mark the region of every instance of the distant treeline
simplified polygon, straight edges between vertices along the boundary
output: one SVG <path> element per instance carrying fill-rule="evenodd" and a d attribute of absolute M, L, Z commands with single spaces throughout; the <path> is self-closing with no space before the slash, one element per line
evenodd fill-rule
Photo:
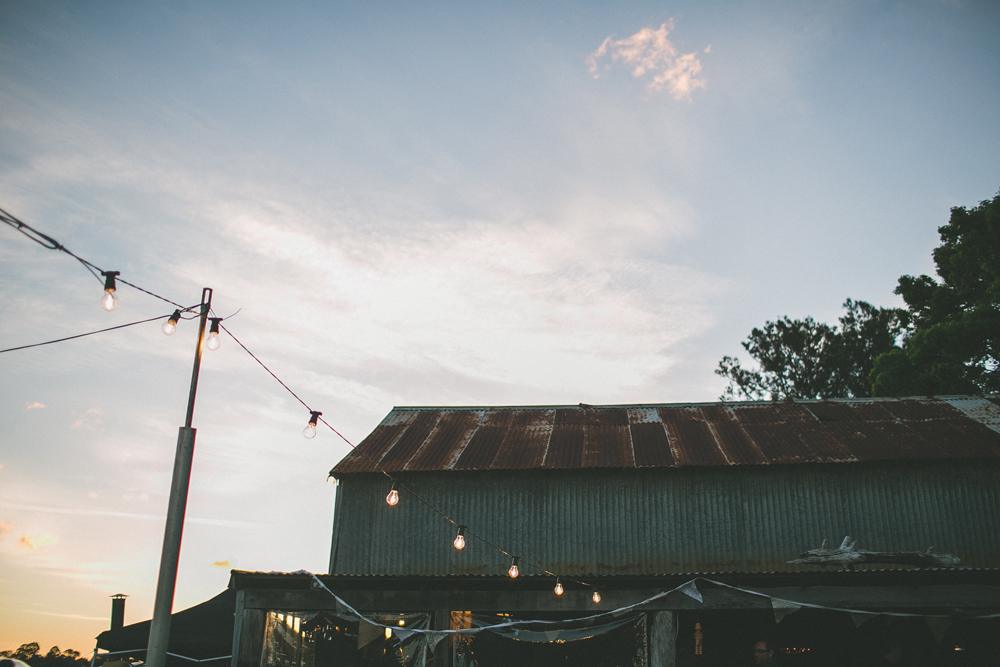
<path fill-rule="evenodd" d="M 61 651 L 58 646 L 51 647 L 48 652 L 43 654 L 37 642 L 23 644 L 15 650 L 0 651 L 0 661 L 4 657 L 18 659 L 34 667 L 86 667 L 90 661 L 82 656 L 80 652 L 72 649 Z"/>

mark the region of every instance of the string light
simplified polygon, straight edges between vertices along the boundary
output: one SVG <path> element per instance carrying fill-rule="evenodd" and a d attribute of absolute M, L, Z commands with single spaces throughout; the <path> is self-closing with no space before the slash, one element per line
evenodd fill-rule
<path fill-rule="evenodd" d="M 221 340 L 219 336 L 219 324 L 222 320 L 222 318 L 209 318 L 211 323 L 209 335 L 205 344 L 206 348 L 212 351 L 218 350 L 221 344 Z"/>
<path fill-rule="evenodd" d="M 181 317 L 180 310 L 175 310 L 162 327 L 162 331 L 165 335 L 170 336 L 176 332 L 176 325 L 180 318 Z"/>
<path fill-rule="evenodd" d="M 385 637 L 387 640 L 392 638 L 392 628 L 386 626 L 385 631 Z"/>
<path fill-rule="evenodd" d="M 319 418 L 322 414 L 322 412 L 316 411 L 310 411 L 310 418 L 307 426 L 303 431 L 303 436 L 307 439 L 313 439 L 316 435 L 316 426 Z"/>
<path fill-rule="evenodd" d="M 71 252 L 52 238 L 32 228 L 0 209 L 0 221 L 10 225 L 44 247 L 65 252 L 82 263 L 93 274 L 103 276 L 105 293 L 101 300 L 102 307 L 109 311 L 115 310 L 119 304 L 117 294 L 116 277 L 120 276 L 120 271 L 105 271 Z M 176 332 L 176 326 L 181 318 L 181 305 L 122 279 L 121 282 L 177 307 L 162 327 L 163 334 L 170 336 Z M 225 318 L 209 318 L 211 322 L 209 334 L 203 344 L 211 351 L 217 350 L 221 346 L 220 323 Z M 308 409 L 307 405 L 283 382 L 237 339 L 237 343 L 286 389 Z M 310 410 L 310 421 L 303 433 L 306 438 L 315 437 L 316 426 L 322 413 Z M 464 549 L 466 541 L 464 534 L 467 526 L 460 526 L 452 545 L 458 550 Z M 394 482 L 392 488 L 386 498 L 386 502 L 391 506 L 397 505 L 399 499 L 398 484 Z M 515 579 L 519 573 L 519 557 L 514 556 L 507 575 Z M 558 576 L 555 589 L 556 595 L 563 595 L 564 589 Z M 600 602 L 601 596 L 596 590 L 592 597 L 595 603 Z M 346 441 L 346 439 L 332 426 L 325 421 L 322 422 Z M 500 547 L 484 539 L 487 544 L 504 553 Z M 451 521 L 444 513 L 430 506 L 445 518 Z M 347 441 L 352 448 L 355 446 Z"/>
<path fill-rule="evenodd" d="M 113 311 L 118 307 L 119 301 L 116 295 L 116 284 L 115 277 L 121 273 L 117 271 L 102 271 L 101 274 L 105 279 L 104 289 L 105 293 L 101 300 L 101 306 L 107 311 Z"/>
<path fill-rule="evenodd" d="M 119 271 L 105 271 L 70 251 L 54 239 L 34 229 L 0 209 L 0 221 L 11 226 L 46 248 L 61 251 L 76 259 L 96 277 L 103 276 L 105 293 L 101 300 L 103 308 L 109 311 L 115 310 L 119 304 L 116 281 Z M 178 307 L 163 325 L 162 330 L 165 335 L 173 335 L 180 320 L 182 305 L 121 279 L 124 284 Z M 221 347 L 220 323 L 225 318 L 210 318 L 211 324 L 208 338 L 204 341 L 205 347 L 213 351 Z M 322 413 L 310 410 L 311 420 L 303 433 L 307 438 L 314 437 L 316 423 L 320 420 L 353 448 L 356 448 L 330 424 L 318 418 Z M 308 409 L 308 405 L 233 335 L 234 340 L 294 397 Z M 453 544 L 457 550 L 464 548 L 466 526 L 460 526 Z M 395 482 L 386 500 L 389 505 L 396 505 L 399 499 L 398 486 Z M 508 574 L 513 578 L 517 578 L 519 557 L 514 556 Z M 158 317 L 91 333 L 97 333 L 160 319 Z M 557 577 L 555 592 L 560 596 L 563 592 L 562 581 Z M 488 540 L 482 540 L 502 553 L 508 553 Z M 40 344 L 47 344 L 80 337 L 74 336 Z M 443 517 L 454 523 L 446 514 L 429 505 Z M 593 598 L 595 602 L 600 602 L 600 595 L 595 591 Z M 24 348 L 12 348 L 3 352 Z M 544 571 L 550 575 L 554 573 Z"/>

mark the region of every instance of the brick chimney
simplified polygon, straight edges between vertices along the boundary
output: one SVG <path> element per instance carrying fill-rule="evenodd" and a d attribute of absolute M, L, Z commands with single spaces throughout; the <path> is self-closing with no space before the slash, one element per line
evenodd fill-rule
<path fill-rule="evenodd" d="M 118 630 L 124 627 L 125 599 L 129 596 L 119 593 L 111 596 L 112 602 L 111 625 L 110 630 Z"/>

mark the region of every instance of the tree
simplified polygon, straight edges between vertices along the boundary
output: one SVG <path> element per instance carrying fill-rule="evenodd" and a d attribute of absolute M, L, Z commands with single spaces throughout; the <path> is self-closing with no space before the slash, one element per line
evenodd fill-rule
<path fill-rule="evenodd" d="M 844 304 L 846 312 L 840 319 L 840 328 L 817 322 L 808 317 L 804 320 L 792 320 L 786 316 L 774 322 L 767 322 L 763 329 L 754 328 L 742 347 L 758 362 L 759 370 L 744 369 L 738 359 L 726 356 L 720 362 L 715 373 L 731 380 L 721 400 L 751 399 L 862 397 L 872 395 L 867 378 L 878 356 L 895 348 L 905 330 L 909 319 L 905 310 L 878 308 L 866 302 L 847 299 Z"/>
<path fill-rule="evenodd" d="M 43 655 L 37 642 L 26 643 L 14 650 L 0 651 L 0 656 L 15 658 L 27 663 L 33 667 L 87 667 L 90 662 L 77 651 L 72 649 L 61 651 L 58 646 L 51 647 L 47 653 Z"/>
<path fill-rule="evenodd" d="M 914 322 L 914 330 L 901 349 L 894 350 L 877 360 L 871 378 L 874 390 L 881 395 L 918 395 L 986 393 L 1000 391 L 1000 235 L 1000 193 L 991 200 L 986 200 L 970 210 L 963 207 L 952 208 L 949 223 L 938 230 L 943 243 L 932 252 L 940 282 L 926 275 L 901 277 L 895 292 L 904 298 Z"/>
<path fill-rule="evenodd" d="M 895 293 L 902 296 L 908 309 L 877 308 L 865 302 L 847 300 L 839 329 L 811 319 L 791 320 L 787 316 L 752 331 L 743 347 L 756 360 L 759 370 L 743 369 L 738 359 L 724 356 L 715 372 L 731 381 L 721 399 L 817 398 L 983 393 L 1000 391 L 1000 194 L 972 209 L 953 207 L 949 224 L 939 228 L 942 244 L 932 252 L 940 281 L 925 275 L 900 277 Z"/>

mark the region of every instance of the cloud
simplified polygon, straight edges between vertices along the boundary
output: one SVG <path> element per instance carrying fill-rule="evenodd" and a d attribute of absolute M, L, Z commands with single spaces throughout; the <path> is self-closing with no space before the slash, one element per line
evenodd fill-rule
<path fill-rule="evenodd" d="M 12 528 L 12 524 L 0 520 L 0 537 L 5 536 L 11 532 Z"/>
<path fill-rule="evenodd" d="M 43 409 L 47 406 L 37 401 L 26 405 L 24 410 L 25 412 L 37 409 Z"/>
<path fill-rule="evenodd" d="M 675 27 L 673 18 L 655 30 L 649 25 L 631 36 L 620 40 L 615 40 L 609 35 L 596 50 L 589 55 L 586 61 L 591 73 L 597 78 L 611 67 L 611 63 L 605 63 L 602 71 L 599 65 L 600 60 L 610 55 L 611 62 L 620 62 L 631 68 L 633 77 L 639 78 L 652 75 L 646 86 L 650 92 L 659 92 L 665 88 L 674 99 L 690 101 L 693 90 L 706 87 L 706 80 L 700 77 L 702 65 L 695 52 L 680 55 L 674 44 L 668 39 L 668 35 Z M 710 45 L 703 52 L 710 53 Z"/>
<path fill-rule="evenodd" d="M 226 559 L 224 560 L 218 560 L 211 563 L 211 566 L 225 569 L 229 569 L 231 566 L 231 559 Z"/>
<path fill-rule="evenodd" d="M 99 415 L 103 414 L 102 410 L 95 408 L 90 408 L 81 417 L 74 410 L 73 414 L 78 417 L 75 422 L 69 427 L 74 430 L 95 430 L 101 428 L 103 423 Z"/>
<path fill-rule="evenodd" d="M 38 534 L 23 534 L 19 540 L 19 544 L 25 549 L 29 551 L 33 551 L 40 547 L 48 546 L 53 544 L 57 541 L 55 537 L 46 533 L 40 533 Z"/>

